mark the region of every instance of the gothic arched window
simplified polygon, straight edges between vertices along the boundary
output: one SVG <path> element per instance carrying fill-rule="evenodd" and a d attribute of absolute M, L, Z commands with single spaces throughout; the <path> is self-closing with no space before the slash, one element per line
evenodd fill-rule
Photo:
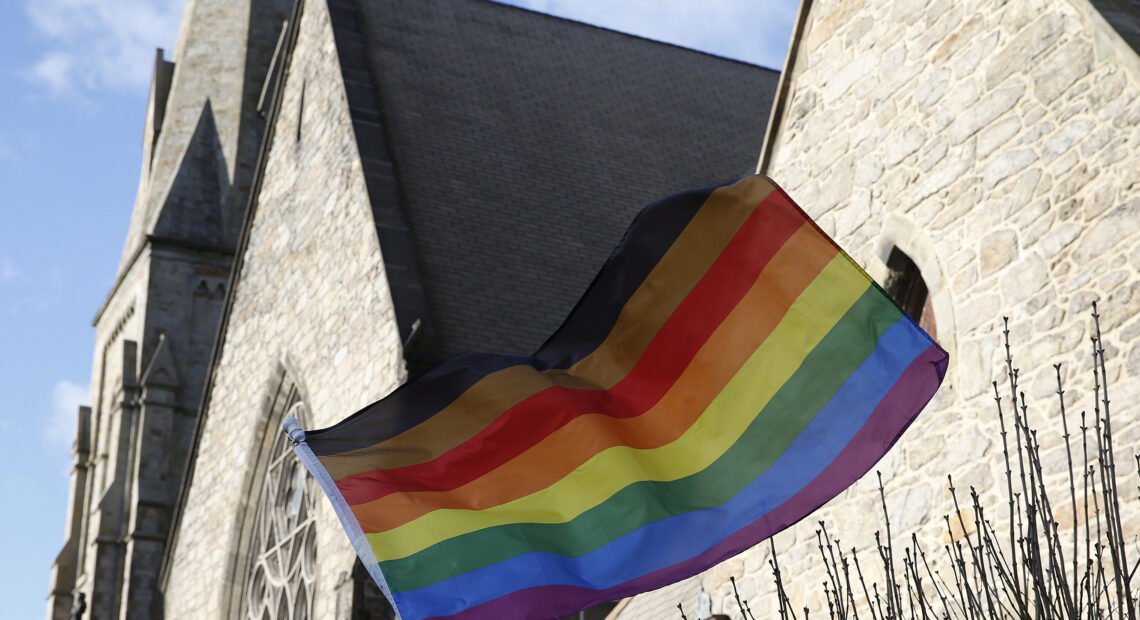
<path fill-rule="evenodd" d="M 250 534 L 249 559 L 242 599 L 242 617 L 248 620 L 307 620 L 313 616 L 313 600 L 316 566 L 316 537 L 315 516 L 318 493 L 314 481 L 293 453 L 287 437 L 279 431 L 281 420 L 289 416 L 296 417 L 304 426 L 308 417 L 304 404 L 299 401 L 296 387 L 289 381 L 283 380 L 271 410 L 272 423 L 268 425 L 269 432 L 277 432 L 267 459 L 257 502 L 257 509 Z"/>
<path fill-rule="evenodd" d="M 888 273 L 884 288 L 900 307 L 905 312 L 929 334 L 933 337 L 937 337 L 935 320 L 927 285 L 918 267 L 911 258 L 897 247 L 893 247 L 887 261 Z"/>

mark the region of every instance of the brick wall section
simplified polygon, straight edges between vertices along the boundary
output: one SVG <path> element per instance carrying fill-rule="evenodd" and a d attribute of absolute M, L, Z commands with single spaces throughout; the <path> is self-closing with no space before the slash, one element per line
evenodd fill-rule
<path fill-rule="evenodd" d="M 324 1 L 306 2 L 258 204 L 218 366 L 194 476 L 184 510 L 166 592 L 166 617 L 224 617 L 228 611 L 230 571 L 236 561 L 244 567 L 237 540 L 242 526 L 233 517 L 255 494 L 250 488 L 255 448 L 262 440 L 271 380 L 284 362 L 303 391 L 315 426 L 326 426 L 389 392 L 403 379 L 398 334 L 337 56 L 329 15 Z M 355 556 L 326 501 L 320 502 L 316 615 L 325 618 L 346 612 L 353 585 L 350 576 Z"/>
<path fill-rule="evenodd" d="M 813 2 L 790 82 L 787 110 L 779 125 L 769 171 L 872 275 L 884 276 L 886 255 L 894 244 L 915 259 L 932 289 L 939 339 L 951 352 L 951 368 L 940 394 L 881 463 L 897 544 L 916 532 L 935 558 L 943 556 L 944 514 L 953 514 L 945 478 L 950 473 L 960 491 L 976 485 L 992 518 L 1004 512 L 1001 448 L 990 382 L 1003 373 L 1000 320 L 1007 313 L 1033 423 L 1039 424 L 1045 472 L 1056 491 L 1054 511 L 1068 528 L 1067 471 L 1056 404 L 1053 362 L 1063 362 L 1069 412 L 1092 411 L 1089 345 L 1091 300 L 1101 300 L 1118 450 L 1125 459 L 1140 442 L 1140 265 L 1140 72 L 1135 54 L 1102 23 L 1084 0 L 1068 2 L 983 0 L 964 11 L 951 1 L 818 0 Z M 805 521 L 776 537 L 793 607 L 812 606 L 814 616 L 827 610 L 819 584 L 824 581 L 814 531 L 823 519 L 834 536 L 860 548 L 865 572 L 874 561 L 873 533 L 882 527 L 873 472 Z M 704 586 L 714 594 L 714 609 L 739 618 L 727 577 L 735 576 L 758 618 L 776 614 L 766 543 L 705 573 Z M 1140 534 L 1140 509 L 1132 492 L 1123 511 L 1130 550 Z"/>
<path fill-rule="evenodd" d="M 529 355 L 550 335 L 573 306 L 639 209 L 674 191 L 728 181 L 748 173 L 754 165 L 776 81 L 776 72 L 483 0 L 384 0 L 357 2 L 356 19 L 366 45 L 382 125 L 395 161 L 394 173 L 424 279 L 436 358 L 471 350 Z M 364 158 L 378 145 L 358 134 Z M 373 205 L 390 199 L 376 192 Z"/>

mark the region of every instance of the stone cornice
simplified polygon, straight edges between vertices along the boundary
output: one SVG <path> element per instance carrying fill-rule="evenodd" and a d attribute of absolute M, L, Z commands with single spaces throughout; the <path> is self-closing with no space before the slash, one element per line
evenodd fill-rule
<path fill-rule="evenodd" d="M 103 302 L 92 319 L 92 326 L 96 326 L 100 319 L 119 289 L 130 273 L 138 260 L 147 249 L 153 246 L 185 249 L 197 252 L 211 253 L 221 256 L 231 256 L 235 253 L 233 248 L 155 235 L 146 235 L 143 243 L 137 248 L 119 274 Z"/>

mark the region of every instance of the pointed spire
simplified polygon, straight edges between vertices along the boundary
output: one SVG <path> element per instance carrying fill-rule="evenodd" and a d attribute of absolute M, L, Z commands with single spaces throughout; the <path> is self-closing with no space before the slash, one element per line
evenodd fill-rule
<path fill-rule="evenodd" d="M 217 246 L 222 246 L 226 242 L 222 209 L 223 189 L 229 185 L 229 181 L 224 152 L 220 143 L 210 100 L 206 99 L 196 126 L 152 230 L 155 235 Z"/>
<path fill-rule="evenodd" d="M 171 63 L 157 56 L 144 139 L 144 161 L 137 195 L 120 265 L 120 276 L 128 268 L 149 235 L 170 236 L 179 241 L 203 242 L 224 247 L 234 246 L 248 193 L 248 178 L 257 156 L 264 121 L 257 111 L 257 103 L 282 23 L 289 14 L 292 0 L 192 0 L 187 3 Z M 207 235 L 187 223 L 208 209 L 211 221 Z M 170 214 L 174 209 L 190 209 L 194 213 Z M 211 205 L 199 204 L 209 198 Z"/>

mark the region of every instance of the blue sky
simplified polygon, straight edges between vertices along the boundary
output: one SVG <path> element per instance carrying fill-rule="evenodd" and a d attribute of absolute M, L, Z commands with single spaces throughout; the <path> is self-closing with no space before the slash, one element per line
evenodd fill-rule
<path fill-rule="evenodd" d="M 113 282 L 137 187 L 144 113 L 154 47 L 173 48 L 183 4 L 182 0 L 11 0 L 0 4 L 4 36 L 0 36 L 0 394 L 0 493 L 5 509 L 0 512 L 0 618 L 43 618 L 52 562 L 63 541 L 71 442 L 77 405 L 86 404 L 95 335 L 90 322 Z M 782 65 L 798 1 L 787 0 L 509 0 L 513 4 L 775 68 Z"/>

